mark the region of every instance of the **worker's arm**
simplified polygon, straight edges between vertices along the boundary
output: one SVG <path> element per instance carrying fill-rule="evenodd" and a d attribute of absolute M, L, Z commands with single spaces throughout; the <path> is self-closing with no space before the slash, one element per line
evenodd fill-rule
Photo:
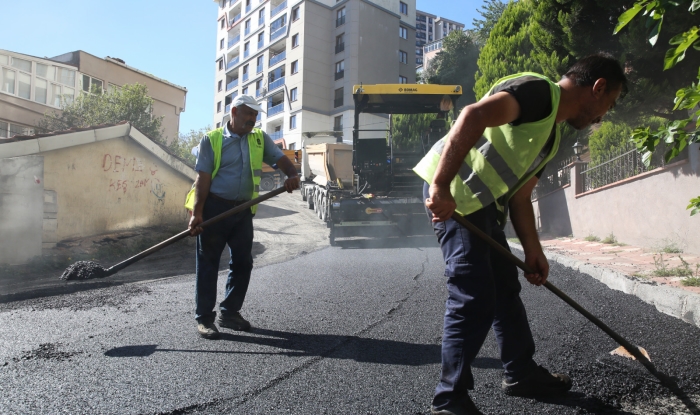
<path fill-rule="evenodd" d="M 538 181 L 538 177 L 533 177 L 518 190 L 509 201 L 510 215 L 511 221 L 521 243 L 525 254 L 525 263 L 536 272 L 533 274 L 525 274 L 526 279 L 531 283 L 538 286 L 544 284 L 548 278 L 549 264 L 543 252 L 536 229 L 534 213 L 531 198 L 532 191 Z"/>
<path fill-rule="evenodd" d="M 299 188 L 300 179 L 299 179 L 297 171 L 290 159 L 284 154 L 282 157 L 278 159 L 276 163 L 279 169 L 283 171 L 287 177 L 284 185 L 286 190 L 290 193 L 294 190 Z"/>
<path fill-rule="evenodd" d="M 520 116 L 520 106 L 514 97 L 506 92 L 499 92 L 478 102 L 468 106 L 461 112 L 447 139 L 438 165 L 430 187 L 430 198 L 426 200 L 426 205 L 433 214 L 433 222 L 445 221 L 450 218 L 457 206 L 450 192 L 450 184 L 458 172 L 467 154 L 483 134 L 487 127 L 495 127 L 512 122 Z"/>
<path fill-rule="evenodd" d="M 190 235 L 195 236 L 199 234 L 203 231 L 203 228 L 197 226 L 203 222 L 203 212 L 204 204 L 208 196 L 211 184 L 212 178 L 211 174 L 201 171 L 199 171 L 195 180 L 195 203 L 191 218 L 189 223 Z"/>

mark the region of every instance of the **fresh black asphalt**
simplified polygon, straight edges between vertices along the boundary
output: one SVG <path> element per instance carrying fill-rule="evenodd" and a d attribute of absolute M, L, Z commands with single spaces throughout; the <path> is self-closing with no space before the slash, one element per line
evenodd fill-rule
<path fill-rule="evenodd" d="M 282 263 L 255 269 L 243 313 L 255 327 L 249 334 L 225 330 L 217 342 L 198 338 L 192 314 L 194 281 L 192 274 L 0 304 L 0 414 L 220 414 L 425 414 L 440 371 L 440 343 L 445 294 L 442 258 L 433 238 L 392 240 L 387 246 L 350 241 Z M 536 360 L 551 370 L 569 373 L 575 384 L 566 397 L 539 400 L 509 397 L 500 392 L 501 372 L 497 348 L 491 334 L 474 364 L 476 383 L 473 399 L 486 414 L 652 414 L 689 413 L 687 407 L 700 403 L 700 329 L 659 312 L 634 297 L 611 290 L 588 276 L 553 263 L 550 281 L 635 344 L 646 347 L 658 369 L 674 377 L 691 399 L 685 406 L 640 367 L 606 355 L 618 345 L 551 293 L 523 282 L 523 296 L 537 346 Z"/>

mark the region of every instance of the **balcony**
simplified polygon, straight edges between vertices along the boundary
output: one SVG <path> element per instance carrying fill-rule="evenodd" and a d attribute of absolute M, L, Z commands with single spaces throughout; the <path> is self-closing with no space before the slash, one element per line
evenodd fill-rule
<path fill-rule="evenodd" d="M 344 15 L 339 18 L 336 19 L 336 27 L 338 27 L 344 24 L 345 24 L 345 22 L 346 16 Z"/>
<path fill-rule="evenodd" d="M 268 108 L 267 113 L 268 118 L 272 116 L 280 113 L 284 111 L 284 102 L 282 102 L 278 104 Z"/>
<path fill-rule="evenodd" d="M 235 45 L 240 41 L 240 35 L 237 36 L 229 40 L 228 43 L 227 48 L 230 48 Z"/>
<path fill-rule="evenodd" d="M 343 98 L 338 98 L 334 99 L 334 108 L 341 107 L 343 104 Z"/>
<path fill-rule="evenodd" d="M 268 87 L 268 91 L 271 91 L 284 85 L 285 81 L 285 77 L 284 76 L 280 78 L 273 81 L 269 83 Z"/>
<path fill-rule="evenodd" d="M 276 140 L 283 138 L 284 134 L 283 135 L 283 131 L 275 131 L 277 132 L 270 133 L 268 134 L 273 141 Z"/>
<path fill-rule="evenodd" d="M 284 51 L 270 58 L 269 65 L 271 67 L 284 60 L 285 60 L 286 56 L 286 51 Z"/>
<path fill-rule="evenodd" d="M 259 41 L 257 45 L 258 50 L 262 50 L 264 47 L 264 39 L 260 41 Z"/>
<path fill-rule="evenodd" d="M 231 69 L 232 68 L 238 64 L 240 60 L 238 55 L 236 57 L 228 62 L 227 66 L 227 70 Z"/>
<path fill-rule="evenodd" d="M 230 26 L 232 26 L 239 22 L 241 18 L 241 13 L 239 13 L 236 15 L 231 19 Z"/>
<path fill-rule="evenodd" d="M 344 70 L 342 70 L 335 73 L 335 80 L 338 80 L 344 77 Z"/>
<path fill-rule="evenodd" d="M 226 85 L 226 91 L 228 91 L 238 86 L 238 79 L 234 79 Z"/>
<path fill-rule="evenodd" d="M 243 76 L 243 82 L 245 82 L 249 79 L 249 75 L 248 73 L 244 73 Z"/>
<path fill-rule="evenodd" d="M 287 7 L 287 1 L 285 0 L 279 5 L 275 7 L 271 10 L 271 17 L 274 16 L 279 13 Z"/>
<path fill-rule="evenodd" d="M 231 7 L 236 4 L 239 0 L 229 0 L 228 5 L 228 7 Z"/>
<path fill-rule="evenodd" d="M 341 52 L 344 51 L 344 43 L 339 43 L 341 44 L 336 44 L 335 48 L 335 52 L 336 54 Z"/>
<path fill-rule="evenodd" d="M 286 33 L 286 25 L 270 33 L 270 42 L 271 42 L 277 39 Z"/>

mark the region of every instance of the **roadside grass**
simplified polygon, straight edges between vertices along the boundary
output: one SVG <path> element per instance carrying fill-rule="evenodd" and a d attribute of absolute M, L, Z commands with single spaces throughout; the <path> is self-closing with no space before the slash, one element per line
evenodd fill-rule
<path fill-rule="evenodd" d="M 592 242 L 599 242 L 600 240 L 600 238 L 594 235 L 590 234 L 584 238 L 585 241 Z"/>
<path fill-rule="evenodd" d="M 690 264 L 679 255 L 678 256 L 681 262 L 681 265 L 674 267 L 669 267 L 663 257 L 663 253 L 653 256 L 655 269 L 652 271 L 652 275 L 659 277 L 670 277 L 674 276 L 683 278 L 680 283 L 683 285 L 690 285 L 695 282 L 691 281 L 687 284 L 686 283 L 687 280 L 695 280 L 700 278 L 700 264 L 696 264 L 696 268 L 695 272 L 690 268 Z"/>
<path fill-rule="evenodd" d="M 611 233 L 606 237 L 601 241 L 601 242 L 605 244 L 615 244 L 618 242 L 614 234 L 612 233 Z"/>
<path fill-rule="evenodd" d="M 674 242 L 667 242 L 663 245 L 661 246 L 656 250 L 660 253 L 673 254 L 680 254 L 684 252 L 684 251 L 679 245 Z"/>
<path fill-rule="evenodd" d="M 507 241 L 512 242 L 510 243 L 520 244 L 520 242 L 519 238 L 515 237 L 510 237 L 512 238 L 507 238 Z"/>

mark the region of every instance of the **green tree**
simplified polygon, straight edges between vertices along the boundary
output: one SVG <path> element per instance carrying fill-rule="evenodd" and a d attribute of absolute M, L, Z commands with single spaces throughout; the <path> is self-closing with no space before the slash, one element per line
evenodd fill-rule
<path fill-rule="evenodd" d="M 461 108 L 475 101 L 474 95 L 470 92 L 474 90 L 474 75 L 477 70 L 477 62 L 479 54 L 479 50 L 474 38 L 470 35 L 460 30 L 455 30 L 442 40 L 443 48 L 429 63 L 429 69 L 426 74 L 428 83 L 434 84 L 451 85 L 461 85 L 463 94 L 461 98 L 457 101 L 457 107 Z"/>
<path fill-rule="evenodd" d="M 478 99 L 484 96 L 495 82 L 502 77 L 525 71 L 532 71 L 539 72 L 540 68 L 531 57 L 533 47 L 529 37 L 530 21 L 534 5 L 533 0 L 521 0 L 508 4 L 501 17 L 491 30 L 490 35 L 481 51 L 477 62 L 478 70 L 475 75 L 474 91 Z"/>
<path fill-rule="evenodd" d="M 186 161 L 190 166 L 194 167 L 196 163 L 196 156 L 192 153 L 192 149 L 198 146 L 202 138 L 212 129 L 208 126 L 197 130 L 192 129 L 186 134 L 180 133 L 177 139 L 172 141 L 168 146 L 170 151 L 180 158 Z"/>
<path fill-rule="evenodd" d="M 592 163 L 596 165 L 600 163 L 610 152 L 622 149 L 629 141 L 629 136 L 633 129 L 628 125 L 624 123 L 619 123 L 608 121 L 601 123 L 600 127 L 589 136 L 588 145 Z"/>
<path fill-rule="evenodd" d="M 473 27 L 472 32 L 475 37 L 476 43 L 481 47 L 485 44 L 489 37 L 491 31 L 507 7 L 508 3 L 500 0 L 487 0 L 478 11 L 482 18 L 483 19 L 473 19 Z"/>
<path fill-rule="evenodd" d="M 83 128 L 103 124 L 127 121 L 144 134 L 159 142 L 166 142 L 162 135 L 162 123 L 163 117 L 153 117 L 152 110 L 154 100 L 148 96 L 148 91 L 145 85 L 133 84 L 117 88 L 107 94 L 97 88 L 88 94 L 81 94 L 71 103 L 62 102 L 61 111 L 53 111 L 45 114 L 44 118 L 39 121 L 38 127 L 45 131 L 54 131 L 74 128 Z"/>
<path fill-rule="evenodd" d="M 436 114 L 395 114 L 391 116 L 392 118 L 392 139 L 394 148 L 403 151 L 413 151 L 422 150 L 423 146 L 421 141 L 425 138 L 425 133 L 429 130 L 430 122 L 436 118 Z"/>
<path fill-rule="evenodd" d="M 642 127 L 635 129 L 631 137 L 638 149 L 643 152 L 643 160 L 648 166 L 655 148 L 661 143 L 665 143 L 668 147 L 664 158 L 667 162 L 674 158 L 689 144 L 700 141 L 700 67 L 697 53 L 688 61 L 691 70 L 698 74 L 694 77 L 685 77 L 680 81 L 689 83 L 677 90 L 672 109 L 677 114 L 677 119 L 667 121 L 655 130 L 650 127 Z M 671 47 L 664 54 L 663 71 L 674 69 L 679 62 L 685 60 L 688 49 L 700 50 L 700 26 L 691 24 L 697 22 L 694 13 L 700 9 L 700 0 L 673 1 L 667 0 L 640 0 L 619 16 L 615 34 L 624 29 L 641 11 L 647 27 L 651 28 L 647 35 L 650 45 L 655 45 L 661 37 L 662 27 L 666 28 L 666 22 L 677 22 L 668 11 L 675 10 L 682 4 L 695 19 L 682 28 L 681 34 L 673 31 L 674 35 L 668 42 Z M 700 211 L 700 197 L 691 200 L 687 208 L 693 216 Z M 673 71 L 677 77 L 683 74 Z"/>

